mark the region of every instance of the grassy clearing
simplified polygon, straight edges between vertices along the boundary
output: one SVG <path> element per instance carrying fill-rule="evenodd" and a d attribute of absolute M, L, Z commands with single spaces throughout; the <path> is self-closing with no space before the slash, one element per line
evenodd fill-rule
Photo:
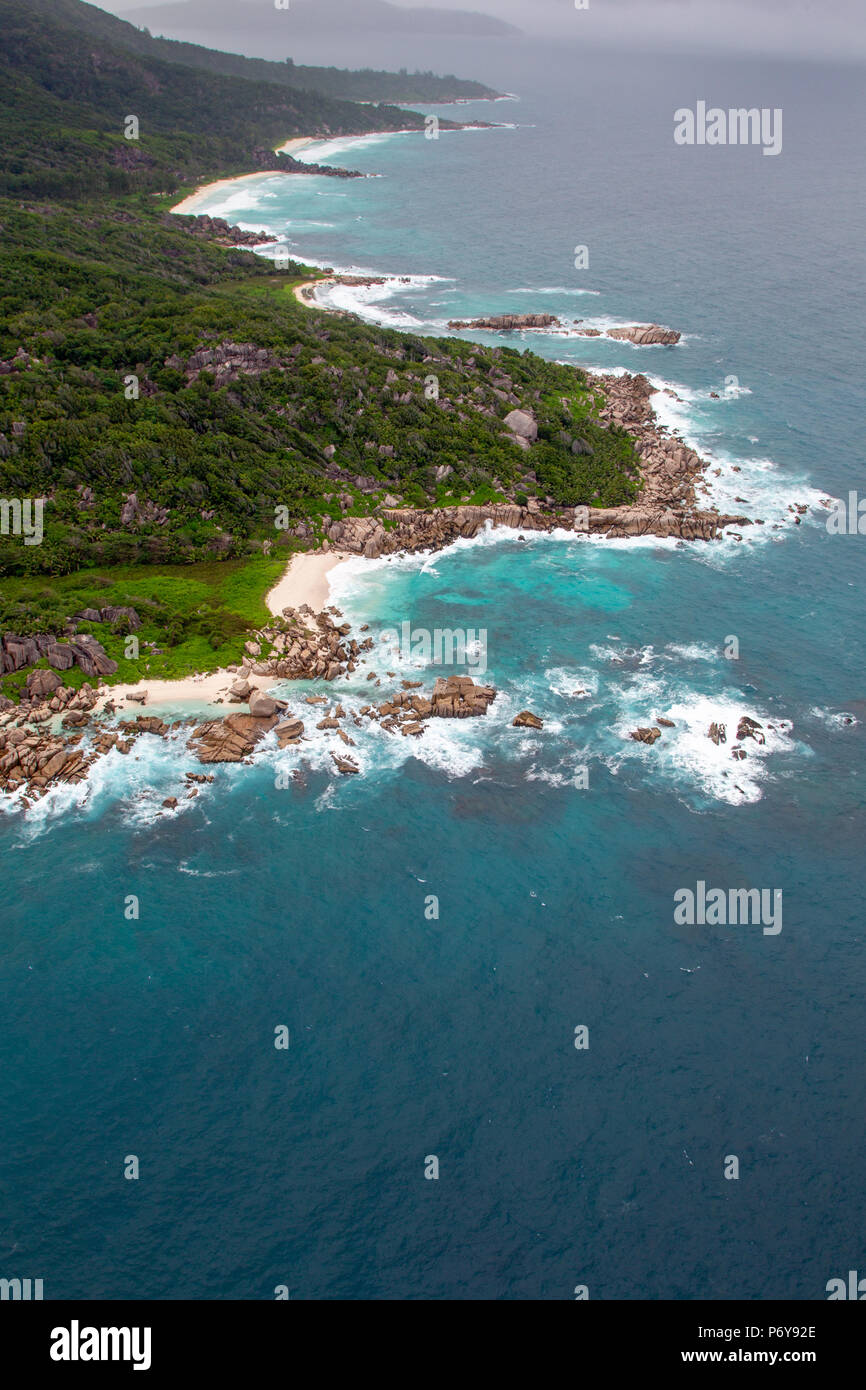
<path fill-rule="evenodd" d="M 286 556 L 158 567 L 133 566 L 110 568 L 47 579 L 15 577 L 4 579 L 0 614 L 3 630 L 29 634 L 50 631 L 60 633 L 65 618 L 86 608 L 134 607 L 144 621 L 136 633 L 140 654 L 135 660 L 127 658 L 128 634 L 124 624 L 81 623 L 78 630 L 93 634 L 119 666 L 106 683 L 133 683 L 143 678 L 175 679 L 240 661 L 248 630 L 265 624 L 270 616 L 264 598 L 285 570 Z M 17 700 L 26 679 L 26 670 L 5 676 L 0 683 L 4 695 Z M 87 679 L 79 669 L 63 673 L 64 683 L 77 688 Z"/>

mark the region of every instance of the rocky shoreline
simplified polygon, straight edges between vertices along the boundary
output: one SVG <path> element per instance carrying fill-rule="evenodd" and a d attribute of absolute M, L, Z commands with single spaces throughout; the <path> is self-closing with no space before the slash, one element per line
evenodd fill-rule
<path fill-rule="evenodd" d="M 38 670 L 28 678 L 28 700 L 18 707 L 10 704 L 0 714 L 0 795 L 18 795 L 17 808 L 27 811 L 52 789 L 82 784 L 96 764 L 112 753 L 128 756 L 141 738 L 168 739 L 185 735 L 186 750 L 204 767 L 227 763 L 249 763 L 261 742 L 273 732 L 277 751 L 304 751 L 310 725 L 333 740 L 335 748 L 328 750 L 335 776 L 359 775 L 354 732 L 374 724 L 389 736 L 421 738 L 431 719 L 489 718 L 498 692 L 494 686 L 479 684 L 470 676 L 438 677 L 428 694 L 421 680 L 399 679 L 395 671 L 370 668 L 366 675 L 369 694 L 309 693 L 301 697 L 310 714 L 303 717 L 286 699 L 260 692 L 252 683 L 257 675 L 270 681 L 319 678 L 324 684 L 351 677 L 375 646 L 371 638 L 354 639 L 338 608 L 315 614 L 304 605 L 299 609 L 289 608 L 248 642 L 244 662 L 225 671 L 227 687 L 216 702 L 246 707 L 217 718 L 185 717 L 170 719 L 142 711 L 133 718 L 119 717 L 109 687 L 84 684 L 78 692 L 63 686 L 52 671 Z M 161 800 L 166 813 L 199 795 L 201 785 L 215 781 L 213 773 L 184 770 L 179 772 L 176 793 Z M 737 762 L 747 758 L 747 739 L 760 746 L 767 740 L 764 726 L 751 715 L 740 715 L 730 754 Z M 658 714 L 652 726 L 634 728 L 627 737 L 652 748 L 676 722 Z M 542 731 L 545 723 L 535 712 L 524 708 L 510 722 L 515 730 Z M 718 747 L 728 742 L 725 724 L 711 723 L 705 736 Z M 128 692 L 126 699 L 145 705 L 148 691 Z M 303 777 L 300 764 L 290 774 L 295 781 Z M 389 657 L 383 649 L 377 667 Z"/>
<path fill-rule="evenodd" d="M 84 782 L 94 765 L 112 752 L 127 756 L 141 736 L 164 739 L 188 729 L 187 747 L 202 765 L 248 762 L 263 738 L 273 730 L 279 750 L 301 747 L 305 736 L 305 720 L 289 711 L 289 701 L 264 694 L 251 683 L 254 677 L 268 677 L 270 685 L 282 680 L 318 679 L 327 683 L 350 677 L 374 646 L 372 638 L 354 639 L 336 607 L 316 614 L 306 606 L 289 608 L 248 642 L 243 663 L 226 669 L 226 689 L 216 702 L 247 707 L 203 722 L 195 718 L 164 719 L 155 713 L 120 719 L 109 686 L 84 684 L 79 691 L 64 686 L 54 671 L 36 670 L 28 675 L 27 696 L 19 706 L 6 699 L 0 715 L 0 795 L 20 794 L 17 806 L 26 811 L 53 788 Z M 402 680 L 379 695 L 384 682 L 396 682 L 396 672 L 368 671 L 369 697 L 345 707 L 340 698 L 317 693 L 304 697 L 317 731 L 329 732 L 341 747 L 330 754 L 337 775 L 358 774 L 361 768 L 344 749 L 356 746 L 349 729 L 374 722 L 387 734 L 419 737 L 430 719 L 484 717 L 498 692 L 463 675 L 438 678 L 428 696 L 419 681 Z M 163 800 L 165 810 L 175 810 L 181 797 L 195 799 L 200 783 L 213 781 L 213 776 L 186 771 L 178 795 Z M 146 705 L 147 690 L 128 692 L 125 699 Z"/>
<path fill-rule="evenodd" d="M 643 374 L 601 378 L 588 373 L 589 387 L 603 394 L 606 402 L 598 415 L 602 422 L 621 426 L 635 439 L 643 485 L 638 502 L 614 508 L 561 508 L 532 499 L 525 506 L 512 502 L 435 509 L 383 508 L 377 517 L 346 517 L 333 523 L 327 532 L 327 543 L 368 558 L 429 548 L 438 549 L 458 539 L 475 536 L 489 524 L 517 530 L 549 532 L 559 529 L 614 538 L 649 536 L 687 540 L 714 540 L 727 528 L 765 524 L 759 519 L 698 506 L 697 487 L 710 465 L 658 421 L 650 401 L 656 390 Z M 503 423 L 530 446 L 537 435 L 537 423 L 530 411 L 513 411 Z"/>
<path fill-rule="evenodd" d="M 0 794 L 19 794 L 18 805 L 26 810 L 53 787 L 83 782 L 95 762 L 114 751 L 125 756 L 141 736 L 168 738 L 178 725 L 190 725 L 188 746 L 202 764 L 248 761 L 259 743 L 273 729 L 279 749 L 303 746 L 305 721 L 289 711 L 288 703 L 254 689 L 254 679 L 335 681 L 352 677 L 374 647 L 365 624 L 356 638 L 336 607 L 315 613 L 306 605 L 289 607 L 247 641 L 242 663 L 226 671 L 226 686 L 216 703 L 248 706 L 218 719 L 166 721 L 148 713 L 120 720 L 108 686 L 100 683 L 117 668 L 94 637 L 77 633 L 74 622 L 65 633 L 24 638 L 8 632 L 0 641 L 0 668 L 12 672 L 45 660 L 53 669 L 30 670 L 20 705 L 5 699 L 0 704 Z M 697 490 L 709 465 L 697 453 L 659 423 L 650 403 L 655 390 L 644 375 L 588 376 L 590 386 L 605 396 L 599 419 L 625 428 L 635 440 L 643 482 L 640 501 L 616 508 L 554 508 L 552 499 L 427 509 L 384 507 L 372 516 L 341 518 L 330 525 L 322 547 L 369 558 L 443 548 L 462 537 L 474 537 L 488 525 L 526 532 L 572 531 L 612 538 L 643 536 L 711 541 L 729 528 L 765 524 L 759 519 L 698 507 Z M 316 730 L 330 732 L 341 747 L 331 754 L 336 775 L 355 775 L 361 770 L 350 752 L 353 728 L 374 722 L 388 734 L 420 738 L 429 719 L 486 716 L 497 692 L 464 676 L 438 680 L 428 695 L 413 681 L 382 690 L 383 681 L 395 681 L 396 673 L 369 671 L 370 701 L 345 708 L 338 698 L 319 693 L 305 698 L 317 711 Z M 133 609 L 85 610 L 77 621 L 125 623 L 131 631 L 141 622 Z M 530 448 L 538 429 L 531 411 L 514 410 L 503 423 Z M 744 739 L 762 740 L 760 724 L 744 715 L 731 756 L 742 758 Z M 652 747 L 672 721 L 659 717 L 653 727 L 634 730 L 629 737 Z M 87 680 L 77 692 L 55 673 L 75 666 L 98 682 L 96 689 Z M 185 773 L 181 796 L 194 799 L 204 774 Z M 526 709 L 513 722 L 517 728 L 541 729 L 543 721 Z M 725 740 L 725 730 L 714 725 L 707 734 L 717 745 Z M 148 694 L 131 691 L 125 699 L 144 704 Z M 165 801 L 166 810 L 176 809 L 178 796 Z"/>

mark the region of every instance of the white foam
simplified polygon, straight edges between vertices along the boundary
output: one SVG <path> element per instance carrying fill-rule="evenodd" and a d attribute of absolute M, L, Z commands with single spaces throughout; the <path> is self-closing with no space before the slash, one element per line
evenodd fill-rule
<path fill-rule="evenodd" d="M 541 287 L 520 287 L 507 290 L 508 294 L 535 294 L 573 296 L 600 296 L 602 291 L 586 288 L 555 286 L 545 286 Z"/>
<path fill-rule="evenodd" d="M 589 668 L 572 669 L 561 667 L 556 667 L 545 670 L 544 677 L 550 691 L 561 698 L 580 701 L 590 699 L 598 693 L 599 678 L 598 673 Z"/>
<path fill-rule="evenodd" d="M 137 825 L 150 824 L 161 816 L 181 814 L 192 809 L 208 789 L 207 784 L 198 787 L 199 797 L 189 798 L 190 787 L 184 780 L 184 771 L 199 768 L 193 753 L 187 751 L 189 727 L 181 726 L 173 729 L 166 739 L 142 733 L 129 753 L 124 755 L 114 750 L 96 760 L 88 770 L 85 780 L 75 785 L 65 784 L 49 788 L 45 795 L 34 803 L 27 815 L 25 830 L 29 839 L 40 835 L 56 820 L 75 814 L 86 816 L 99 814 L 111 803 L 121 802 L 126 823 Z M 176 796 L 179 804 L 174 812 L 162 806 L 162 800 Z"/>
<path fill-rule="evenodd" d="M 706 644 L 696 643 L 686 643 L 682 644 L 668 643 L 661 655 L 665 659 L 679 659 L 693 661 L 717 661 L 720 655 L 719 650 Z"/>
<path fill-rule="evenodd" d="M 859 720 L 848 711 L 836 711 L 816 706 L 809 709 L 809 714 L 827 727 L 836 730 L 848 729 L 858 725 Z"/>
<path fill-rule="evenodd" d="M 386 303 L 399 295 L 414 292 L 433 284 L 447 283 L 450 278 L 435 275 L 383 276 L 381 272 L 352 269 L 338 272 L 353 275 L 369 275 L 383 282 L 355 286 L 338 283 L 324 283 L 315 292 L 315 298 L 324 307 L 353 313 L 367 321 L 400 329 L 428 330 L 432 327 L 445 329 L 447 320 L 420 319 Z"/>
<path fill-rule="evenodd" d="M 774 460 L 766 457 L 740 457 L 716 445 L 717 421 L 701 416 L 701 411 L 725 403 L 731 406 L 741 396 L 750 394 L 749 388 L 742 387 L 717 401 L 711 400 L 708 394 L 651 375 L 650 381 L 657 391 L 650 400 L 659 422 L 705 459 L 709 466 L 696 488 L 699 506 L 716 508 L 723 513 L 740 513 L 763 520 L 766 524 L 735 528 L 745 544 L 765 543 L 778 537 L 778 527 L 793 525 L 793 515 L 788 508 L 794 501 L 811 509 L 802 519 L 808 521 L 824 495 L 804 479 L 781 469 Z M 711 563 L 728 560 L 738 543 L 723 539 L 722 544 L 710 548 L 714 553 L 703 557 Z M 663 394 L 672 389 L 680 399 Z"/>
<path fill-rule="evenodd" d="M 724 690 L 710 696 L 687 689 L 672 690 L 653 678 L 620 691 L 621 707 L 613 729 L 622 741 L 621 753 L 612 762 L 642 761 L 662 775 L 691 792 L 733 805 L 759 802 L 770 774 L 769 760 L 774 754 L 791 753 L 810 754 L 805 745 L 793 741 L 791 721 L 770 718 L 740 692 Z M 765 745 L 746 738 L 739 746 L 747 752 L 745 761 L 737 761 L 731 756 L 739 720 L 744 714 L 756 718 L 764 726 Z M 661 737 L 652 747 L 629 738 L 633 729 L 652 725 L 657 712 L 674 721 L 675 728 L 663 728 Z M 725 724 L 728 741 L 717 746 L 707 735 L 712 723 Z"/>
<path fill-rule="evenodd" d="M 529 782 L 542 782 L 557 788 L 571 787 L 583 791 L 589 790 L 584 780 L 584 769 L 588 767 L 588 763 L 571 766 L 562 765 L 557 769 L 550 769 L 533 764 L 525 773 L 525 779 Z M 586 779 L 591 786 L 591 778 Z"/>
<path fill-rule="evenodd" d="M 425 130 L 415 130 L 388 132 L 375 132 L 362 135 L 342 136 L 324 140 L 315 141 L 295 152 L 282 147 L 279 152 L 287 152 L 301 163 L 318 164 L 329 163 L 353 150 L 365 150 L 402 136 L 425 136 Z M 299 177 L 310 177 L 304 174 Z"/>

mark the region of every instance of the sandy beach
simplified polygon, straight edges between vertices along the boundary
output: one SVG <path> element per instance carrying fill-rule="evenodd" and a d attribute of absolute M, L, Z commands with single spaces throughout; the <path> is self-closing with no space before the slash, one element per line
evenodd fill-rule
<path fill-rule="evenodd" d="M 308 307 L 312 306 L 322 309 L 328 308 L 318 303 L 316 299 L 316 291 L 317 287 L 333 283 L 332 277 L 304 282 L 294 287 L 294 295 L 298 302 Z"/>
<path fill-rule="evenodd" d="M 178 705 L 203 706 L 225 699 L 229 686 L 238 678 L 235 672 L 222 668 L 213 672 L 193 675 L 176 680 L 144 679 L 134 684 L 113 685 L 99 697 L 96 709 L 101 709 L 109 699 L 123 712 L 138 712 Z M 285 607 L 299 607 L 305 603 L 317 613 L 329 603 L 329 574 L 346 559 L 358 557 L 342 551 L 300 552 L 292 556 L 284 574 L 265 599 L 269 612 L 277 617 Z M 279 682 L 274 677 L 250 675 L 250 686 L 264 692 Z M 146 692 L 147 700 L 144 705 L 128 696 Z"/>
<path fill-rule="evenodd" d="M 208 200 L 215 194 L 219 194 L 243 182 L 260 179 L 278 171 L 261 170 L 253 173 L 218 180 L 208 184 L 202 185 L 170 210 L 176 214 L 193 214 L 198 212 L 202 203 Z M 289 140 L 274 152 L 296 156 L 299 150 L 315 142 L 318 137 L 299 137 Z"/>
<path fill-rule="evenodd" d="M 329 603 L 330 582 L 327 575 L 340 563 L 350 558 L 358 558 L 347 551 L 309 552 L 300 552 L 293 555 L 283 576 L 267 595 L 265 600 L 270 612 L 278 616 L 285 607 L 299 607 L 306 603 L 317 613 Z"/>
<path fill-rule="evenodd" d="M 260 172 L 218 180 L 212 183 L 201 186 L 171 209 L 172 214 L 193 214 L 198 212 L 202 203 L 210 199 L 213 195 L 230 189 L 239 183 L 261 179 L 268 176 L 269 171 L 259 171 Z"/>
<path fill-rule="evenodd" d="M 324 137 L 297 137 L 287 141 L 285 144 L 277 148 L 277 153 L 285 153 L 294 156 L 302 149 L 322 139 Z"/>

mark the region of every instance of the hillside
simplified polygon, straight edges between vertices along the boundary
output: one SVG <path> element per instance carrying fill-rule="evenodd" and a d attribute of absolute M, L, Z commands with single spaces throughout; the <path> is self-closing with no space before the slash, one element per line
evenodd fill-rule
<path fill-rule="evenodd" d="M 46 535 L 43 545 L 24 548 L 16 538 L 0 538 L 0 571 L 68 570 L 87 563 L 194 559 L 222 549 L 245 552 L 247 539 L 275 538 L 274 508 L 285 505 L 294 520 L 334 511 L 324 496 L 338 492 L 363 514 L 388 492 L 419 506 L 514 487 L 526 471 L 524 454 L 505 435 L 502 419 L 518 403 L 535 409 L 543 442 L 534 447 L 532 465 L 542 490 L 563 503 L 627 501 L 634 490 L 623 471 L 633 456 L 629 439 L 583 418 L 594 454 L 574 454 L 558 439 L 567 419 L 587 417 L 593 403 L 578 371 L 504 348 L 488 350 L 455 339 L 421 340 L 299 306 L 291 290 L 302 268 L 275 271 L 272 263 L 243 250 L 228 251 L 184 229 L 188 220 L 155 211 L 142 196 L 95 207 L 20 209 L 1 204 L 0 491 L 5 496 L 49 495 Z M 150 506 L 131 525 L 123 504 L 131 493 Z M 426 399 L 424 381 L 431 371 L 439 378 L 439 399 Z M 125 378 L 132 373 L 139 380 L 139 399 L 126 399 Z M 503 399 L 502 376 L 516 400 Z"/>
<path fill-rule="evenodd" d="M 292 170 L 294 162 L 272 150 L 291 136 L 357 134 L 378 130 L 423 128 L 423 116 L 388 105 L 359 105 L 264 81 L 207 72 L 138 53 L 113 41 L 95 37 L 75 17 L 94 9 L 75 0 L 60 0 L 57 17 L 42 0 L 0 0 L 3 41 L 0 70 L 3 93 L 0 192 L 12 196 L 60 197 L 162 190 L 216 175 L 265 168 Z M 129 114 L 139 121 L 139 138 L 127 139 L 124 132 Z M 121 32 L 135 35 L 137 31 L 117 20 Z"/>
<path fill-rule="evenodd" d="M 186 565 L 206 575 L 212 601 L 192 612 L 162 608 L 153 639 L 172 649 L 207 613 L 215 648 L 244 629 L 241 609 L 223 610 L 213 562 L 250 565 L 253 611 L 281 553 L 315 545 L 336 522 L 384 515 L 396 503 L 430 509 L 540 496 L 557 505 L 618 505 L 636 496 L 639 475 L 633 439 L 599 417 L 605 401 L 582 372 L 506 348 L 404 335 L 301 306 L 292 288 L 315 273 L 293 263 L 281 268 L 235 244 L 227 228 L 167 211 L 193 168 L 215 175 L 255 168 L 253 153 L 287 132 L 287 117 L 310 131 L 306 94 L 282 94 L 271 84 L 205 74 L 99 45 L 71 33 L 68 16 L 75 0 L 63 0 L 64 19 L 32 21 L 21 4 L 3 0 L 2 11 L 13 18 L 2 69 L 17 95 L 0 112 L 6 196 L 0 200 L 0 499 L 45 498 L 44 537 L 28 546 L 20 534 L 0 534 L 1 574 L 0 623 L 4 632 L 57 632 L 70 615 L 71 588 L 47 586 L 45 577 L 87 572 L 122 607 L 129 566 L 140 566 L 156 602 L 166 565 Z M 116 158 L 126 150 L 111 124 L 137 108 L 142 117 L 141 163 Z M 380 124 L 382 111 L 311 97 L 333 122 Z M 534 412 L 539 436 L 528 454 L 507 430 L 506 416 L 517 407 Z M 232 114 L 239 90 L 249 99 L 242 116 Z M 189 662 L 201 662 L 200 646 L 188 648 Z"/>
<path fill-rule="evenodd" d="M 26 8 L 31 17 L 46 17 L 75 27 L 79 33 L 145 57 L 220 74 L 312 92 L 339 100 L 394 103 L 418 102 L 431 103 L 487 99 L 500 95 L 484 84 L 450 75 L 440 77 L 431 72 L 397 73 L 368 69 L 353 71 L 330 67 L 313 67 L 293 63 L 286 48 L 284 61 L 271 61 L 213 49 L 198 44 L 161 37 L 135 25 L 149 25 L 169 12 L 162 6 L 142 14 L 133 24 L 94 6 L 71 0 L 29 0 Z M 237 6 L 233 0 L 232 14 L 237 16 Z"/>

